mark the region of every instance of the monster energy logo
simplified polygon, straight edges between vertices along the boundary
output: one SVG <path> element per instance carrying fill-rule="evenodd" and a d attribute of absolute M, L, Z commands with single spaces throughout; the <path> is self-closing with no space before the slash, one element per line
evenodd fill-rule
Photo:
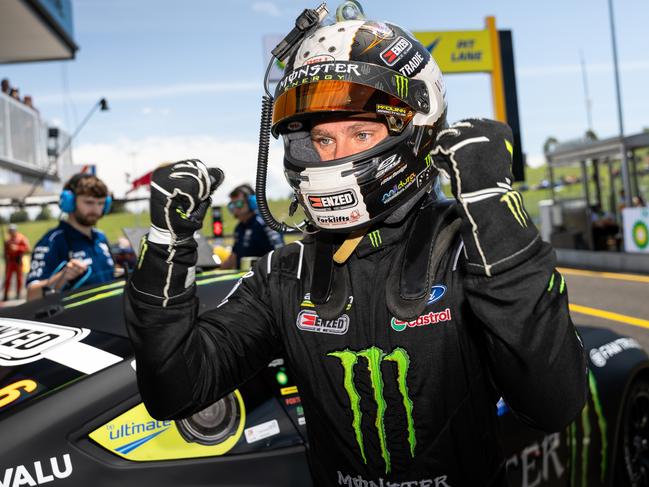
<path fill-rule="evenodd" d="M 369 233 L 368 236 L 370 243 L 373 248 L 378 248 L 382 243 L 381 235 L 379 230 L 375 230 L 375 231 Z"/>
<path fill-rule="evenodd" d="M 608 467 L 607 462 L 608 456 L 607 423 L 603 411 L 594 375 L 589 372 L 588 375 L 590 394 L 592 401 L 592 408 L 595 412 L 600 438 L 600 479 L 602 483 L 605 481 Z M 590 415 L 591 408 L 587 402 L 582 411 L 581 417 L 582 437 L 581 444 L 582 448 L 581 453 L 581 487 L 587 487 L 589 452 L 589 448 L 592 442 L 591 436 L 592 432 L 590 421 Z M 577 434 L 577 428 L 578 422 L 574 421 L 568 428 L 569 445 L 571 450 L 570 460 L 571 464 L 571 473 L 570 486 L 576 487 L 578 447 Z"/>
<path fill-rule="evenodd" d="M 559 290 L 559 294 L 563 294 L 563 293 L 565 289 L 565 281 L 563 275 L 562 275 L 557 272 L 553 272 L 553 273 L 550 279 L 547 290 L 549 293 L 554 288 L 555 280 L 555 276 L 557 273 L 560 277 Z"/>
<path fill-rule="evenodd" d="M 397 93 L 400 98 L 407 98 L 409 89 L 409 78 L 399 75 L 395 75 L 395 82 Z"/>
<path fill-rule="evenodd" d="M 429 153 L 425 158 L 426 168 L 430 167 L 432 163 L 433 160 L 432 153 Z"/>
<path fill-rule="evenodd" d="M 518 192 L 514 191 L 509 191 L 501 197 L 500 202 L 505 202 L 519 224 L 523 227 L 527 227 L 527 221 L 528 217 L 523 205 L 522 197 Z"/>
<path fill-rule="evenodd" d="M 408 439 L 411 457 L 414 457 L 416 441 L 413 417 L 413 404 L 409 397 L 406 378 L 410 363 L 409 355 L 404 349 L 397 347 L 391 352 L 387 354 L 378 347 L 373 347 L 360 351 L 345 350 L 331 352 L 326 355 L 340 359 L 344 373 L 343 384 L 350 401 L 350 406 L 353 416 L 352 425 L 363 461 L 367 465 L 367 460 L 364 447 L 363 433 L 361 427 L 362 414 L 360 407 L 361 398 L 354 384 L 354 368 L 360 357 L 364 358 L 367 364 L 374 399 L 377 409 L 375 425 L 376 427 L 386 474 L 390 472 L 391 468 L 390 453 L 388 449 L 384 421 L 387 405 L 383 396 L 384 384 L 381 368 L 383 362 L 395 362 L 397 369 L 397 383 L 406 416 L 408 431 Z"/>

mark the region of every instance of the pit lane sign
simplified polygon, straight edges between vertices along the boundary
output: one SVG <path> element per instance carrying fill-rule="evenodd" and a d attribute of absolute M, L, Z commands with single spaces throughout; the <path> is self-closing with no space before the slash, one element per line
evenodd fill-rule
<path fill-rule="evenodd" d="M 494 69 L 490 33 L 487 29 L 477 31 L 444 31 L 414 32 L 415 37 L 424 45 L 434 58 L 443 73 L 459 73 L 490 72 Z"/>

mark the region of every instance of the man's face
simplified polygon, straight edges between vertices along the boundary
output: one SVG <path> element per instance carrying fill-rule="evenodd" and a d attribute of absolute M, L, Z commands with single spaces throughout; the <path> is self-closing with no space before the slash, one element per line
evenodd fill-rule
<path fill-rule="evenodd" d="M 385 124 L 376 121 L 357 119 L 346 119 L 340 118 L 315 124 L 311 130 L 311 139 L 316 150 L 323 161 L 338 159 L 370 149 L 387 137 L 388 130 Z"/>
<path fill-rule="evenodd" d="M 249 215 L 250 211 L 247 200 L 246 196 L 242 194 L 238 194 L 235 196 L 230 198 L 230 202 L 228 206 L 232 214 L 236 219 L 240 221 L 244 221 Z"/>
<path fill-rule="evenodd" d="M 100 198 L 80 195 L 76 197 L 76 208 L 74 214 L 75 219 L 83 226 L 94 226 L 102 216 L 106 198 L 104 197 Z"/>

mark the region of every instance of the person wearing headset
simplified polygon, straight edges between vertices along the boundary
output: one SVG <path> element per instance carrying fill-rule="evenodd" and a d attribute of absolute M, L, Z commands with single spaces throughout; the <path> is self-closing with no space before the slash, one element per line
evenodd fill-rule
<path fill-rule="evenodd" d="M 59 206 L 63 213 L 67 213 L 67 219 L 60 221 L 58 226 L 48 231 L 39 241 L 33 250 L 30 271 L 27 278 L 27 300 L 40 298 L 48 291 L 58 291 L 77 288 L 83 285 L 98 284 L 112 280 L 114 276 L 114 264 L 106 236 L 94 227 L 100 218 L 110 211 L 112 198 L 105 183 L 95 176 L 88 174 L 76 174 L 67 181 L 60 196 Z"/>
<path fill-rule="evenodd" d="M 233 189 L 229 196 L 228 208 L 231 213 L 238 221 L 234 231 L 234 243 L 231 255 L 221 264 L 221 268 L 226 269 L 240 268 L 242 257 L 260 257 L 284 244 L 282 236 L 268 227 L 260 216 L 256 213 L 257 205 L 253 188 L 247 184 L 243 184 Z"/>

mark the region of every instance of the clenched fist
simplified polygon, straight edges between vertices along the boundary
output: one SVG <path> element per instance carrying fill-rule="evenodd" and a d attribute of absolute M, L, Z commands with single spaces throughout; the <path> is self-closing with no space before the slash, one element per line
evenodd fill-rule
<path fill-rule="evenodd" d="M 152 176 L 150 205 L 151 227 L 148 240 L 154 243 L 174 245 L 179 241 L 192 237 L 195 231 L 200 230 L 204 216 L 211 202 L 210 195 L 221 183 L 224 179 L 223 172 L 216 168 L 207 168 L 199 159 L 181 161 L 161 167 L 155 170 Z"/>

